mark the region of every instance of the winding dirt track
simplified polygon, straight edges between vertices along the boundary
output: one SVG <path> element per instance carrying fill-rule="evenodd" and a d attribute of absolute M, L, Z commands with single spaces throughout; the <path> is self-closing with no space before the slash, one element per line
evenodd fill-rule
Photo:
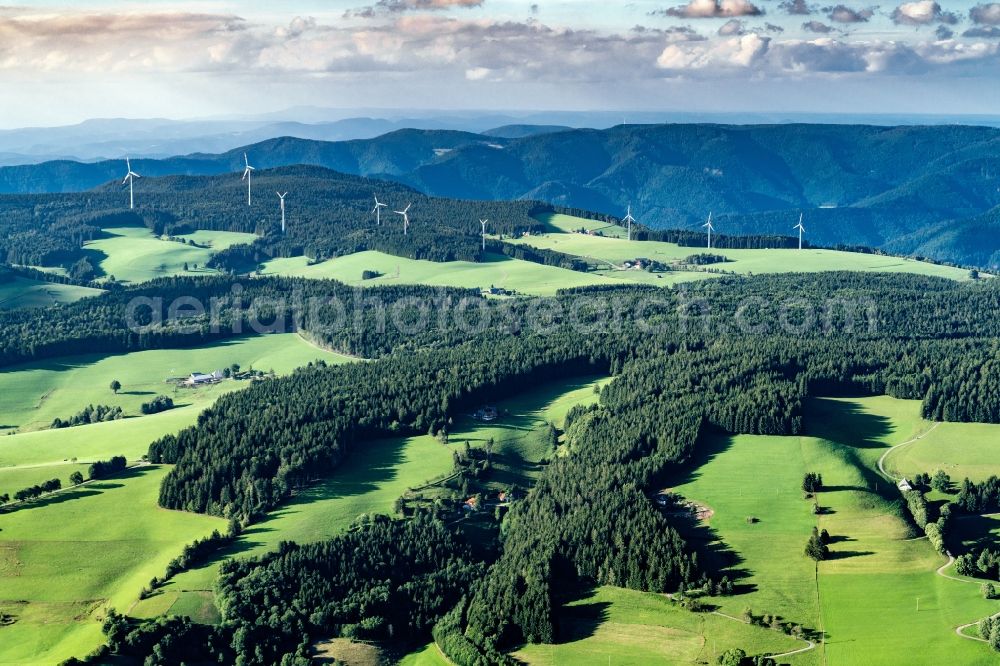
<path fill-rule="evenodd" d="M 891 480 L 898 481 L 900 477 L 896 477 L 886 471 L 884 466 L 884 462 L 888 455 L 899 448 L 912 444 L 922 439 L 938 427 L 941 422 L 936 422 L 927 430 L 914 438 L 891 447 L 879 458 L 877 465 L 880 473 L 887 478 Z"/>

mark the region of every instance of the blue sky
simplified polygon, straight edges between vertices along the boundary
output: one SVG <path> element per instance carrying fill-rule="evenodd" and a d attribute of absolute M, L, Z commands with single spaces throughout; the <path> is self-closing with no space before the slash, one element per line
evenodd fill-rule
<path fill-rule="evenodd" d="M 584 0 L 347 0 L 73 2 L 16 2 L 0 8 L 0 80 L 4 93 L 0 122 L 1 127 L 75 122 L 90 117 L 191 117 L 263 113 L 301 105 L 346 108 L 541 110 L 623 110 L 782 112 L 999 114 L 1000 99 L 1000 3 L 922 0 L 884 5 L 788 0 L 713 0 L 613 2 Z"/>

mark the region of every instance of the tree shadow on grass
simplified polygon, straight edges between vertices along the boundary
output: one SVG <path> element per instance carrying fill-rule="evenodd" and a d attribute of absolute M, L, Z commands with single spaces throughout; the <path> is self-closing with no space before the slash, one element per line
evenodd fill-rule
<path fill-rule="evenodd" d="M 155 392 L 149 391 L 119 391 L 119 395 L 142 396 L 155 395 Z"/>
<path fill-rule="evenodd" d="M 839 551 L 831 550 L 827 558 L 827 561 L 841 560 L 850 558 L 870 555 L 874 555 L 875 551 L 859 550 L 849 550 Z"/>
<path fill-rule="evenodd" d="M 5 508 L 1 513 L 9 513 L 31 509 L 36 509 L 64 503 L 98 495 L 108 491 L 124 487 L 123 481 L 142 476 L 156 467 L 152 465 L 148 465 L 129 469 L 111 479 L 92 482 L 79 486 L 71 487 L 26 503 L 21 503 Z"/>
<path fill-rule="evenodd" d="M 602 601 L 583 601 L 593 596 L 597 589 L 595 582 L 588 579 L 578 579 L 571 585 L 561 586 L 561 589 L 572 590 L 571 594 L 559 600 L 560 604 L 555 613 L 555 644 L 563 644 L 579 641 L 593 636 L 601 624 L 609 620 L 611 603 Z M 519 649 L 527 645 L 523 644 L 515 649 Z"/>
<path fill-rule="evenodd" d="M 995 548 L 1000 544 L 1000 534 L 993 531 L 1000 528 L 1000 520 L 982 515 L 954 514 L 946 535 L 946 542 L 955 555 L 966 552 L 972 549 Z"/>
<path fill-rule="evenodd" d="M 805 401 L 804 434 L 854 448 L 866 449 L 871 448 L 886 448 L 884 438 L 892 434 L 894 430 L 890 419 L 881 415 L 864 412 L 857 404 L 828 398 L 810 398 Z"/>
<path fill-rule="evenodd" d="M 734 594 L 751 593 L 757 589 L 756 584 L 744 582 L 753 575 L 752 571 L 741 566 L 745 560 L 740 554 L 725 543 L 714 529 L 690 513 L 671 513 L 668 520 L 678 531 L 698 552 L 700 560 L 708 570 L 717 572 L 719 577 L 726 576 L 734 583 Z M 692 457 L 680 466 L 669 469 L 654 481 L 653 488 L 672 488 L 690 483 L 700 478 L 703 468 L 717 457 L 725 452 L 733 445 L 734 437 L 721 431 L 711 430 L 701 435 L 695 445 Z"/>
<path fill-rule="evenodd" d="M 850 536 L 838 535 L 834 535 L 830 537 L 828 543 L 830 544 L 834 544 L 846 542 L 854 542 L 858 540 Z"/>
<path fill-rule="evenodd" d="M 235 542 L 215 552 L 213 556 L 190 570 L 197 571 L 210 567 L 222 560 L 242 555 L 266 545 L 270 540 L 264 536 L 280 530 L 282 519 L 307 511 L 310 505 L 320 502 L 350 498 L 378 490 L 381 485 L 393 482 L 398 477 L 398 469 L 404 461 L 402 439 L 396 438 L 358 443 L 354 450 L 328 478 L 296 491 L 288 501 L 245 530 Z M 332 537 L 339 533 L 338 529 L 318 538 Z"/>

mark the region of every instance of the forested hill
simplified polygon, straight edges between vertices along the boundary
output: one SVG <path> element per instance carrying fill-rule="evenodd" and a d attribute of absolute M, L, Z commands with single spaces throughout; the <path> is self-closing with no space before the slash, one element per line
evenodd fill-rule
<path fill-rule="evenodd" d="M 253 173 L 251 205 L 247 204 L 247 186 L 237 173 L 203 177 L 175 176 L 135 180 L 135 211 L 128 210 L 128 192 L 117 180 L 85 193 L 0 196 L 0 262 L 35 265 L 67 265 L 84 256 L 83 241 L 98 237 L 101 228 L 145 225 L 159 234 L 177 235 L 200 229 L 251 232 L 261 236 L 254 246 L 237 246 L 215 256 L 220 268 L 251 268 L 265 257 L 303 255 L 320 258 L 374 249 L 401 256 L 439 261 L 478 260 L 481 251 L 480 218 L 489 218 L 493 233 L 513 234 L 543 228 L 531 215 L 539 206 L 532 202 L 462 201 L 428 197 L 398 183 L 350 176 L 318 167 L 293 166 Z M 286 192 L 287 233 L 281 233 L 278 191 Z M 402 217 L 394 212 L 410 205 L 410 229 L 404 236 Z M 381 210 L 381 227 L 372 213 L 375 195 L 388 206 Z"/>
<path fill-rule="evenodd" d="M 165 159 L 132 159 L 132 169 L 144 177 L 175 175 L 214 175 L 226 173 L 243 173 L 245 153 L 257 169 L 303 164 L 318 166 L 356 175 L 398 175 L 407 173 L 452 149 L 476 143 L 499 145 L 506 143 L 505 139 L 463 132 L 440 130 L 400 130 L 373 139 L 331 142 L 286 137 L 272 139 L 219 154 L 195 154 Z M 49 193 L 86 191 L 112 180 L 124 178 L 125 170 L 124 156 L 119 160 L 106 160 L 90 163 L 63 160 L 0 168 L 0 193 Z"/>
<path fill-rule="evenodd" d="M 679 125 L 620 126 L 606 130 L 572 130 L 507 138 L 462 132 L 402 130 L 373 139 L 333 143 L 289 138 L 274 139 L 246 147 L 252 163 L 261 169 L 294 164 L 317 165 L 352 174 L 388 176 L 433 196 L 485 199 L 531 199 L 618 215 L 630 202 L 642 223 L 654 228 L 692 228 L 714 211 L 720 233 L 788 234 L 803 210 L 809 240 L 821 245 L 863 245 L 959 263 L 991 267 L 1000 265 L 1000 150 L 1000 129 L 968 126 L 904 127 L 801 125 Z M 124 175 L 124 163 L 108 161 L 91 164 L 56 162 L 0 169 L 0 192 L 81 191 Z M 145 176 L 242 172 L 244 148 L 225 153 L 133 162 L 135 169 Z"/>

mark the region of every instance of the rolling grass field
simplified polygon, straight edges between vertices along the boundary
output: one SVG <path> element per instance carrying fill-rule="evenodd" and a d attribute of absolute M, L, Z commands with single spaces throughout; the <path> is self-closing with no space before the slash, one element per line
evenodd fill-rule
<path fill-rule="evenodd" d="M 923 539 L 913 540 L 894 487 L 874 471 L 877 460 L 888 447 L 908 441 L 932 427 L 919 417 L 919 402 L 882 397 L 858 399 L 819 399 L 808 402 L 805 417 L 806 437 L 735 436 L 712 439 L 703 447 L 701 465 L 669 484 L 674 490 L 715 510 L 701 530 L 708 543 L 719 538 L 739 555 L 731 570 L 746 573 L 738 582 L 745 593 L 713 600 L 726 612 L 736 615 L 747 604 L 757 613 L 775 613 L 826 634 L 818 649 L 788 658 L 792 664 L 896 664 L 905 654 L 905 662 L 919 664 L 953 663 L 984 664 L 996 661 L 986 645 L 956 637 L 954 628 L 1000 610 L 997 603 L 982 599 L 977 584 L 946 579 L 935 572 L 947 562 Z M 816 565 L 801 553 L 813 524 L 830 531 L 832 558 Z M 816 517 L 800 489 L 802 475 L 808 471 L 821 472 L 826 489 L 817 498 L 825 513 Z M 759 522 L 748 523 L 747 516 L 755 516 Z M 922 637 L 918 647 L 912 637 Z"/>
<path fill-rule="evenodd" d="M 374 251 L 365 251 L 310 265 L 305 257 L 274 259 L 264 264 L 263 274 L 337 280 L 351 285 L 370 286 L 389 284 L 415 284 L 484 289 L 495 286 L 531 295 L 553 295 L 558 289 L 599 284 L 614 284 L 607 277 L 594 273 L 586 273 L 519 260 L 500 255 L 492 255 L 489 260 L 481 263 L 457 261 L 443 263 L 409 259 Z M 370 280 L 361 280 L 364 270 L 378 271 L 383 276 Z"/>
<path fill-rule="evenodd" d="M 19 277 L 15 277 L 11 282 L 0 282 L 0 310 L 7 310 L 23 308 L 40 307 L 73 302 L 83 298 L 100 294 L 101 290 L 84 287 L 46 282 Z"/>
<path fill-rule="evenodd" d="M 213 254 L 235 244 L 250 243 L 257 239 L 255 235 L 243 233 L 201 230 L 180 237 L 209 247 L 195 247 L 178 242 L 158 239 L 147 227 L 104 228 L 105 237 L 85 243 L 85 249 L 91 250 L 94 257 L 100 258 L 98 265 L 106 277 L 114 276 L 118 282 L 141 282 L 161 277 L 184 274 L 184 264 L 189 263 L 189 274 L 208 274 L 216 272 L 204 267 Z"/>
<path fill-rule="evenodd" d="M 809 249 L 801 250 L 730 250 L 713 248 L 710 252 L 729 258 L 729 262 L 713 266 L 727 272 L 746 274 L 831 271 L 838 270 L 876 272 L 905 272 L 942 277 L 958 280 L 968 280 L 968 271 L 909 259 L 830 250 Z M 642 257 L 668 263 L 702 252 L 707 252 L 707 248 L 683 247 L 670 243 L 623 240 L 621 232 L 615 232 L 604 224 L 563 215 L 539 217 L 554 229 L 552 233 L 511 240 L 511 242 L 552 250 L 620 265 L 623 261 Z M 600 228 L 605 237 L 570 232 L 582 226 L 589 228 Z M 631 275 L 638 271 L 617 271 L 619 275 Z M 618 237 L 611 237 L 611 233 L 617 233 Z M 699 277 L 710 277 L 708 273 Z"/>
<path fill-rule="evenodd" d="M 170 396 L 179 407 L 205 407 L 223 393 L 247 386 L 244 381 L 230 381 L 194 388 L 179 388 L 165 380 L 171 378 L 186 377 L 196 371 L 210 373 L 237 363 L 245 370 L 251 368 L 283 374 L 320 357 L 336 362 L 344 358 L 318 350 L 294 333 L 236 338 L 201 347 L 147 351 L 112 355 L 82 355 L 8 367 L 0 370 L 0 434 L 15 429 L 24 432 L 49 427 L 55 418 L 68 419 L 90 404 L 122 407 L 127 416 L 139 416 L 141 404 L 161 394 Z M 110 382 L 117 379 L 123 386 L 117 395 L 109 389 Z M 0 468 L 5 464 L 0 451 Z"/>
<path fill-rule="evenodd" d="M 157 504 L 160 482 L 168 468 L 144 465 L 115 478 L 64 491 L 0 516 L 0 611 L 16 616 L 14 624 L 0 629 L 0 663 L 56 663 L 70 656 L 82 656 L 102 641 L 98 620 L 108 606 L 127 611 L 153 575 L 162 575 L 165 565 L 189 542 L 226 526 L 226 521 L 201 515 L 163 510 Z M 200 393 L 185 406 L 156 415 L 65 429 L 40 431 L 0 437 L 0 492 L 7 492 L 56 476 L 66 485 L 69 474 L 87 462 L 121 454 L 134 461 L 144 454 L 151 440 L 195 423 L 198 413 L 225 391 L 247 386 L 245 382 L 227 382 Z M 48 367 L 22 367 L 0 373 L 0 382 L 9 382 L 2 393 L 9 395 L 15 387 L 32 379 L 33 390 L 49 391 L 68 406 L 92 400 L 87 391 L 111 394 L 103 381 L 92 387 L 89 372 L 111 362 L 117 371 L 133 373 L 137 381 L 161 382 L 149 369 L 161 369 L 173 359 L 184 359 L 189 353 L 203 361 L 236 362 L 286 373 L 319 357 L 336 364 L 346 358 L 319 350 L 293 334 L 231 340 L 198 349 L 148 352 L 108 357 L 89 357 L 63 361 L 78 374 L 68 378 Z M 209 620 L 214 606 L 195 596 L 179 606 L 177 610 Z"/>
<path fill-rule="evenodd" d="M 585 258 L 598 269 L 586 273 L 494 255 L 482 263 L 459 261 L 442 263 L 408 259 L 374 251 L 366 251 L 332 259 L 313 265 L 304 257 L 274 259 L 263 264 L 262 274 L 338 280 L 352 285 L 366 286 L 399 283 L 486 289 L 491 286 L 502 287 L 522 294 L 546 296 L 565 288 L 630 282 L 665 287 L 688 281 L 718 277 L 718 273 L 680 270 L 661 273 L 617 269 L 625 260 L 643 257 L 669 264 L 705 250 L 701 248 L 687 248 L 668 243 L 631 241 L 624 240 L 625 230 L 613 225 L 558 214 L 539 217 L 552 230 L 548 233 L 507 241 L 552 250 Z M 888 272 L 909 272 L 967 281 L 968 271 L 907 259 L 827 250 L 712 250 L 732 260 L 716 266 L 720 270 L 739 274 L 844 270 Z M 599 231 L 605 236 L 591 236 L 573 232 L 581 227 Z M 382 276 L 369 280 L 361 280 L 364 270 L 377 271 Z"/>
<path fill-rule="evenodd" d="M 947 472 L 956 483 L 967 477 L 976 482 L 980 482 L 993 475 L 1000 476 L 1000 426 L 992 424 L 958 423 L 941 423 L 923 438 L 893 452 L 885 460 L 886 469 L 893 473 L 910 477 L 919 472 L 934 473 L 938 468 Z"/>
<path fill-rule="evenodd" d="M 68 491 L 33 507 L 3 515 L 0 536 L 0 611 L 16 616 L 14 624 L 0 629 L 0 664 L 53 664 L 72 656 L 83 656 L 103 640 L 98 621 L 109 606 L 126 610 L 153 575 L 161 575 L 168 561 L 188 542 L 207 535 L 214 529 L 225 529 L 225 520 L 205 516 L 164 510 L 157 507 L 158 488 L 167 468 L 150 466 L 131 471 L 127 475 Z"/>
<path fill-rule="evenodd" d="M 90 403 L 121 405 L 128 414 L 138 414 L 138 406 L 160 392 L 173 396 L 177 408 L 162 413 L 64 429 L 35 431 L 3 436 L 0 428 L 0 493 L 11 492 L 55 477 L 67 485 L 69 475 L 78 469 L 85 474 L 90 462 L 121 454 L 134 461 L 146 453 L 150 441 L 196 423 L 197 415 L 223 393 L 248 387 L 246 381 L 229 381 L 193 389 L 179 389 L 176 395 L 163 381 L 180 359 L 203 361 L 202 370 L 238 363 L 244 368 L 252 367 L 284 374 L 321 357 L 328 363 L 349 362 L 347 357 L 319 350 L 294 334 L 239 338 L 184 350 L 157 350 L 110 356 L 90 355 L 14 367 L 0 372 L 0 426 L 29 428 L 50 423 L 55 413 L 68 418 Z M 124 383 L 123 391 L 116 397 L 107 386 L 109 373 Z"/>
<path fill-rule="evenodd" d="M 498 403 L 497 408 L 507 413 L 495 424 L 481 424 L 468 418 L 458 418 L 448 446 L 427 435 L 361 442 L 330 478 L 299 493 L 289 502 L 249 528 L 229 550 L 205 566 L 179 574 L 157 595 L 138 604 L 133 611 L 136 616 L 151 617 L 168 612 L 177 614 L 179 604 L 191 604 L 193 596 L 205 602 L 216 577 L 219 563 L 225 557 L 258 555 L 273 549 L 282 541 L 314 542 L 345 531 L 363 513 L 392 514 L 395 501 L 410 490 L 451 472 L 453 447 L 467 440 L 474 446 L 479 446 L 492 436 L 497 443 L 498 475 L 509 474 L 510 480 L 529 483 L 534 463 L 552 452 L 541 448 L 536 432 L 550 422 L 560 424 L 571 406 L 597 400 L 593 388 L 607 380 L 600 378 L 583 379 L 547 384 Z M 217 612 L 203 608 L 202 617 L 217 617 Z"/>
<path fill-rule="evenodd" d="M 774 631 L 752 626 L 711 613 L 695 613 L 676 607 L 664 596 L 611 587 L 599 587 L 583 598 L 566 605 L 560 612 L 561 627 L 565 635 L 560 643 L 553 645 L 529 645 L 512 654 L 531 665 L 556 666 L 561 664 L 626 665 L 697 663 L 715 663 L 716 657 L 727 649 L 741 647 L 751 654 L 769 653 L 778 654 L 803 647 L 802 642 Z"/>

